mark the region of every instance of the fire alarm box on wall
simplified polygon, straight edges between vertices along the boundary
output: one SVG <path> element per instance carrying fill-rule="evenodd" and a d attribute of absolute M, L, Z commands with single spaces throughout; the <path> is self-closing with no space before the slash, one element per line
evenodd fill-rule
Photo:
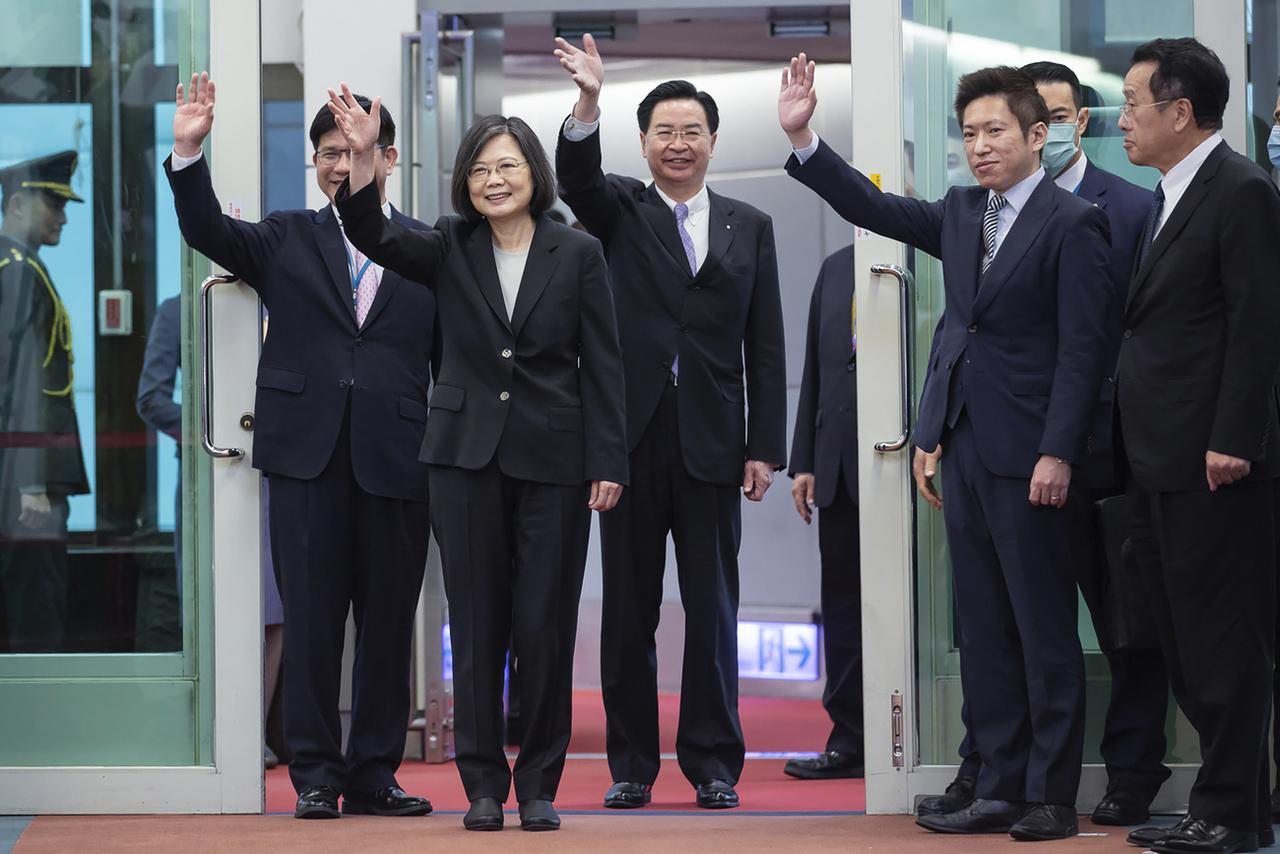
<path fill-rule="evenodd" d="M 124 336 L 132 334 L 132 292 L 128 290 L 103 290 L 98 293 L 98 305 L 99 335 L 104 336 Z"/>

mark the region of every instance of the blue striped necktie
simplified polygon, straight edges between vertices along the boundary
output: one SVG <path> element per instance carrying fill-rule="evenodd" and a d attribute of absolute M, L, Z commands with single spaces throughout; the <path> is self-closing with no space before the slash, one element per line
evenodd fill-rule
<path fill-rule="evenodd" d="M 1160 220 L 1165 199 L 1162 182 L 1156 187 L 1152 203 L 1144 229 L 1135 270 L 1140 269 L 1152 245 L 1157 232 L 1157 225 Z"/>
<path fill-rule="evenodd" d="M 989 198 L 983 220 L 983 253 L 981 265 L 981 274 L 985 275 L 996 254 L 996 241 L 999 225 L 999 213 L 1008 203 L 1006 197 L 997 193 L 992 193 Z"/>

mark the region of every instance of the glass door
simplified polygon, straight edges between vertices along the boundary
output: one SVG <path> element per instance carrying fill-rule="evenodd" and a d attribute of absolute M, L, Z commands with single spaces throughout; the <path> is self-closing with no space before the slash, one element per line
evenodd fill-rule
<path fill-rule="evenodd" d="M 218 193 L 255 217 L 258 206 L 259 73 L 257 0 L 144 0 L 56 3 L 17 0 L 24 27 L 0 34 L 0 106 L 6 131 L 0 141 L 3 217 L 0 221 L 0 337 L 7 351 L 0 383 L 0 609 L 0 812 L 257 811 L 261 809 L 261 637 L 256 474 L 249 463 L 253 379 L 259 340 L 256 297 L 244 286 L 227 285 L 213 295 L 208 318 L 200 308 L 199 284 L 211 271 L 182 245 L 163 164 L 171 148 L 175 82 L 210 66 L 227 92 L 242 94 L 219 103 L 219 132 L 211 141 L 209 157 L 252 165 L 227 171 Z M 214 406 L 207 441 L 200 418 L 204 368 Z M 203 449 L 221 442 L 245 453 L 216 459 Z M 211 319 L 209 349 L 199 347 L 202 323 Z M 236 32 L 236 40 L 210 40 L 217 32 Z"/>
<path fill-rule="evenodd" d="M 864 231 L 858 235 L 858 314 L 868 330 L 858 336 L 865 363 L 884 367 L 860 376 L 858 400 L 862 461 L 864 641 L 868 649 L 887 649 L 890 655 L 867 658 L 865 681 L 868 752 L 868 810 L 874 812 L 908 812 L 917 794 L 940 792 L 955 774 L 961 737 L 959 659 L 954 633 L 951 576 L 941 515 L 916 499 L 909 471 L 909 450 L 877 450 L 875 444 L 899 434 L 903 396 L 914 411 L 933 333 L 944 304 L 940 262 Z M 902 0 L 900 6 L 854 0 L 853 9 L 854 166 L 878 174 L 885 190 L 938 199 L 953 185 L 972 183 L 951 102 L 959 76 L 983 66 L 1053 60 L 1074 68 L 1085 87 L 1092 117 L 1082 145 L 1090 161 L 1141 185 L 1153 188 L 1159 173 L 1129 165 L 1116 125 L 1121 87 L 1134 46 L 1151 38 L 1194 34 L 1219 52 L 1233 75 L 1233 96 L 1224 133 L 1236 150 L 1245 151 L 1245 4 L 1184 0 L 1037 0 L 1013 6 L 988 0 Z M 1098 751 L 1109 692 L 1109 671 L 1082 601 L 1078 620 L 1088 677 L 1085 770 L 1078 805 L 1092 810 L 1107 784 Z M 1195 733 L 1170 704 L 1167 762 L 1175 771 L 1154 807 L 1182 808 L 1199 753 Z M 897 280 L 872 269 L 876 265 L 899 265 L 911 275 L 910 316 L 904 319 L 896 307 Z"/>

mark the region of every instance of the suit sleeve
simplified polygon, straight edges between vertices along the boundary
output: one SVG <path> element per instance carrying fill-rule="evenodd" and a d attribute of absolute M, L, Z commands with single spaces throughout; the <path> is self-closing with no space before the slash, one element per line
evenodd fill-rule
<path fill-rule="evenodd" d="M 593 240 L 593 247 L 584 257 L 580 287 L 580 393 L 583 407 L 585 460 L 584 470 L 587 481 L 604 480 L 625 484 L 629 482 L 625 408 L 624 377 L 615 311 L 605 265 L 598 242 Z"/>
<path fill-rule="evenodd" d="M 849 165 L 824 142 L 820 141 L 817 151 L 803 163 L 793 153 L 786 164 L 786 171 L 825 200 L 837 214 L 849 222 L 894 240 L 914 246 L 935 257 L 941 257 L 941 239 L 944 205 L 941 201 L 932 203 L 882 192 L 865 176 Z"/>
<path fill-rule="evenodd" d="M 274 258 L 285 236 L 286 227 L 282 219 L 273 215 L 258 223 L 239 221 L 223 214 L 213 188 L 207 159 L 202 157 L 196 162 L 176 172 L 172 170 L 171 158 L 167 158 L 164 164 L 174 196 L 180 230 L 188 245 L 217 264 L 240 277 L 266 299 L 272 279 L 262 275 L 263 268 Z"/>
<path fill-rule="evenodd" d="M 918 398 L 920 405 L 924 406 L 924 401 L 929 400 L 927 393 L 929 385 L 933 378 L 935 359 L 945 326 L 946 315 L 944 310 L 935 327 L 926 364 L 926 370 Z M 924 412 L 917 412 L 917 422 L 924 421 Z M 923 449 L 928 453 L 932 453 L 936 448 Z"/>
<path fill-rule="evenodd" d="M 794 479 L 798 474 L 814 473 L 816 414 L 818 406 L 820 309 L 823 284 L 830 263 L 829 259 L 823 263 L 812 293 L 806 335 L 805 354 L 793 435 L 788 475 Z"/>
<path fill-rule="evenodd" d="M 787 461 L 785 436 L 786 418 L 786 385 L 784 332 L 774 236 L 771 220 L 766 219 L 758 239 L 756 278 L 745 330 L 744 355 L 748 403 L 746 459 L 770 463 L 777 469 L 783 468 Z"/>
<path fill-rule="evenodd" d="M 1104 374 L 1106 357 L 1106 323 L 1114 288 L 1110 262 L 1109 228 L 1105 215 L 1097 207 L 1091 207 L 1069 225 L 1059 260 L 1057 286 L 1058 348 L 1044 430 L 1038 452 L 1076 463 L 1083 462 L 1084 447 L 1096 405 L 1098 390 Z"/>
<path fill-rule="evenodd" d="M 1225 217 L 1219 232 L 1222 288 L 1226 317 L 1225 354 L 1209 450 L 1256 462 L 1261 456 L 1266 427 L 1270 417 L 1271 391 L 1280 363 L 1280 291 L 1276 277 L 1280 267 L 1280 241 L 1277 237 L 1277 227 L 1280 222 L 1280 195 L 1270 181 L 1260 174 L 1251 176 L 1233 194 L 1231 203 L 1225 206 Z"/>
<path fill-rule="evenodd" d="M 559 181 L 559 194 L 588 232 L 604 242 L 609 240 L 620 218 L 620 188 L 603 173 L 599 129 L 577 143 L 566 138 L 562 129 L 559 133 L 556 151 L 556 168 Z"/>
<path fill-rule="evenodd" d="M 344 185 L 338 196 L 337 206 L 342 220 L 344 232 L 353 245 L 374 262 L 405 277 L 433 288 L 449 249 L 449 240 L 441 225 L 446 220 L 442 217 L 435 229 L 421 230 L 408 227 L 383 214 L 376 182 L 371 182 L 356 193 L 348 194 L 348 185 Z"/>
<path fill-rule="evenodd" d="M 147 425 L 181 442 L 182 409 L 180 405 L 174 402 L 173 395 L 180 359 L 180 303 L 175 299 L 163 302 L 156 314 L 146 348 L 135 403 L 138 414 Z"/>

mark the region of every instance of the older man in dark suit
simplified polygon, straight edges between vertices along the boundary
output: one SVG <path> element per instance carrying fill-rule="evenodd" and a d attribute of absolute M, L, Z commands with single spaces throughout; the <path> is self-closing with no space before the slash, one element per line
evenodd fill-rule
<path fill-rule="evenodd" d="M 1162 175 L 1146 224 L 1129 290 L 1118 373 L 1121 422 L 1131 473 L 1132 535 L 1151 602 L 1175 698 L 1200 737 L 1203 764 L 1191 792 L 1187 817 L 1172 829 L 1141 828 L 1129 840 L 1162 851 L 1249 852 L 1272 840 L 1266 755 L 1275 637 L 1275 555 L 1272 481 L 1280 475 L 1280 439 L 1275 384 L 1280 358 L 1280 239 L 1280 193 L 1263 169 L 1232 150 L 1220 135 L 1230 82 L 1219 57 L 1192 38 L 1154 40 L 1138 47 L 1125 80 L 1121 124 L 1130 161 L 1159 169 Z"/>
<path fill-rule="evenodd" d="M 189 100 L 178 86 L 174 152 L 165 163 L 183 236 L 191 246 L 240 277 L 258 292 L 271 317 L 258 371 L 253 464 L 271 478 L 270 534 L 288 630 L 284 654 L 285 735 L 299 818 L 334 818 L 343 813 L 420 816 L 432 810 L 428 800 L 407 795 L 396 782 L 409 720 L 409 669 L 413 620 L 424 571 L 428 540 L 427 467 L 415 458 L 424 434 L 434 341 L 435 303 L 429 291 L 373 264 L 348 244 L 334 208 L 273 213 L 260 223 L 242 222 L 222 215 L 200 147 L 213 123 L 214 83 L 205 75 L 193 76 Z M 329 109 L 322 107 L 310 128 L 317 182 L 331 201 L 351 170 L 350 153 Z M 338 705 L 345 620 L 351 609 L 357 626 L 351 728 L 344 757 Z M 385 200 L 385 180 L 395 165 L 394 126 L 384 109 L 377 179 L 386 215 L 417 229 L 425 226 L 392 210 Z"/>
<path fill-rule="evenodd" d="M 643 99 L 637 112 L 641 146 L 654 179 L 651 184 L 601 171 L 598 98 L 605 68 L 589 34 L 581 51 L 560 38 L 556 54 L 579 88 L 579 98 L 560 135 L 555 159 L 563 197 L 583 225 L 604 244 L 616 302 L 624 360 L 632 483 L 615 510 L 601 519 L 604 577 L 602 681 L 608 724 L 607 747 L 614 784 L 605 795 L 605 806 L 625 808 L 646 805 L 659 765 L 655 648 L 668 532 L 674 540 L 686 623 L 677 755 L 702 808 L 735 807 L 745 751 L 738 713 L 737 665 L 738 552 L 741 534 L 740 488 L 749 500 L 760 501 L 785 460 L 785 376 L 783 326 L 772 221 L 756 208 L 710 191 L 704 182 L 718 127 L 718 112 L 713 98 L 685 81 L 664 82 Z"/>
<path fill-rule="evenodd" d="M 947 306 L 930 355 L 915 437 L 917 487 L 935 507 L 943 503 L 931 483 L 944 444 L 947 470 L 946 528 L 952 557 L 961 641 L 962 676 L 974 739 L 982 764 L 974 803 L 954 813 L 917 819 L 930 830 L 953 833 L 1007 832 L 1019 840 L 1044 840 L 1074 835 L 1084 724 L 1084 666 L 1076 626 L 1075 574 L 1069 558 L 1073 528 L 1065 512 L 1075 463 L 1081 463 L 1103 369 L 1105 320 L 1113 288 L 1107 269 L 1108 227 L 1102 211 L 1055 185 L 1039 163 L 1050 116 L 1029 75 L 1015 68 L 989 68 L 963 76 L 958 84 L 955 105 L 976 187 L 954 188 L 938 203 L 885 194 L 820 141 L 808 126 L 816 105 L 813 65 L 802 56 L 793 59 L 778 100 L 780 121 L 795 150 L 786 168 L 849 221 L 942 258 Z"/>

